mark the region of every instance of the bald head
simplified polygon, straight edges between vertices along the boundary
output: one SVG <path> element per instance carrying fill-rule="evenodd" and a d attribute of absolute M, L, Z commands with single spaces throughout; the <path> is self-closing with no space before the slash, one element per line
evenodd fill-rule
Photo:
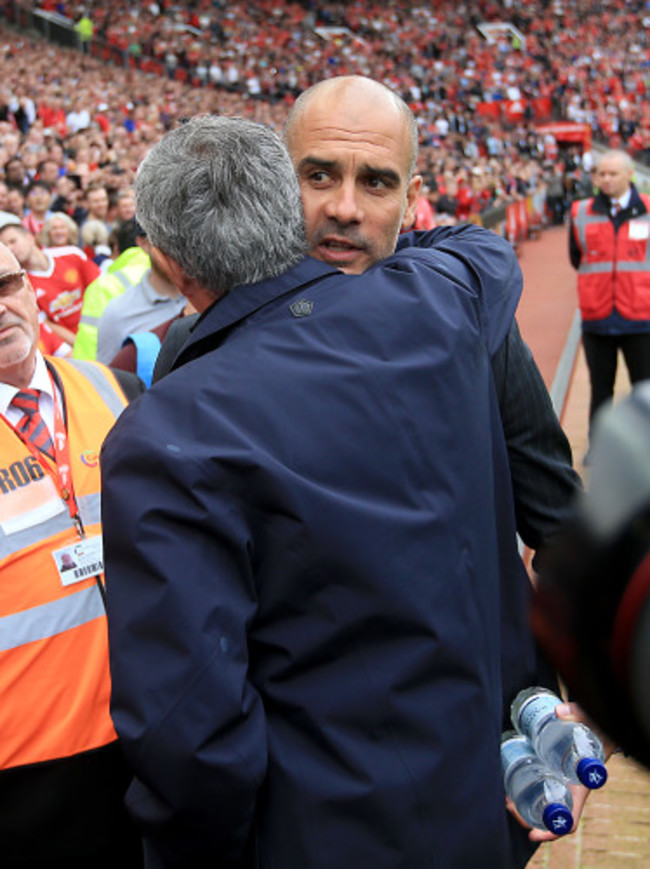
<path fill-rule="evenodd" d="M 601 192 L 612 199 L 620 199 L 630 187 L 634 171 L 634 164 L 629 155 L 624 151 L 615 149 L 605 152 L 600 158 L 594 173 L 594 181 Z"/>
<path fill-rule="evenodd" d="M 359 274 L 394 252 L 400 230 L 412 227 L 422 179 L 414 171 L 417 154 L 417 127 L 410 109 L 400 98 L 382 84 L 359 76 L 346 76 L 326 80 L 305 91 L 296 102 L 288 120 L 285 133 L 287 145 L 299 179 L 310 255 L 349 273 Z"/>
<path fill-rule="evenodd" d="M 304 91 L 297 99 L 288 116 L 285 128 L 285 139 L 290 152 L 297 128 L 301 127 L 306 111 L 337 111 L 341 117 L 357 123 L 362 108 L 363 113 L 375 118 L 393 119 L 395 124 L 403 127 L 409 148 L 408 175 L 414 172 L 417 159 L 418 145 L 418 132 L 416 120 L 410 108 L 401 98 L 382 83 L 360 76 L 340 76 L 321 81 Z"/>

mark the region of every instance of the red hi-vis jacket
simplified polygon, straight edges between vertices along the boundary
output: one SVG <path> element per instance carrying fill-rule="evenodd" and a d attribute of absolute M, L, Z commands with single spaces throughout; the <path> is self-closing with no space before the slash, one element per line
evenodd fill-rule
<path fill-rule="evenodd" d="M 117 738 L 109 714 L 110 680 L 109 676 L 106 619 L 102 598 L 93 575 L 86 577 L 84 570 L 62 572 L 59 551 L 74 552 L 74 546 L 89 545 L 101 535 L 99 451 L 105 436 L 126 404 L 125 396 L 110 370 L 100 364 L 49 358 L 48 363 L 58 379 L 65 401 L 70 464 L 75 497 L 86 535 L 84 544 L 69 510 L 49 473 L 7 423 L 0 419 L 0 647 L 0 770 L 66 757 L 110 743 Z"/>
<path fill-rule="evenodd" d="M 635 216 L 621 224 L 617 233 L 608 214 L 594 208 L 594 199 L 579 200 L 572 204 L 572 219 L 574 230 L 574 239 L 581 253 L 581 258 L 578 273 L 578 297 L 583 321 L 604 319 L 611 315 L 615 307 L 619 314 L 628 320 L 650 320 L 650 197 L 642 194 L 641 199 L 646 208 L 646 213 Z"/>

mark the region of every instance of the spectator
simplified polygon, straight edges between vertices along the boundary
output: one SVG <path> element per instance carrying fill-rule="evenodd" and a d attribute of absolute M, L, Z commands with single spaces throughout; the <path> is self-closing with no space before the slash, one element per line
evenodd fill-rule
<path fill-rule="evenodd" d="M 43 182 L 49 186 L 50 190 L 54 190 L 56 184 L 61 174 L 60 170 L 61 168 L 58 162 L 52 159 L 47 158 L 42 160 L 38 163 L 36 177 L 39 181 Z"/>
<path fill-rule="evenodd" d="M 89 283 L 99 275 L 99 269 L 79 248 L 71 246 L 46 249 L 39 248 L 33 235 L 19 223 L 0 226 L 0 239 L 10 250 L 26 271 L 35 290 L 37 302 L 50 328 L 69 344 L 73 345 L 80 316 L 84 293 Z"/>
<path fill-rule="evenodd" d="M 650 251 L 650 196 L 638 192 L 632 180 L 634 169 L 632 161 L 626 151 L 614 150 L 601 155 L 593 177 L 599 192 L 594 197 L 574 202 L 571 209 L 570 246 L 570 262 L 578 271 L 578 295 L 582 319 L 582 341 L 590 377 L 591 393 L 589 412 L 590 427 L 598 409 L 612 399 L 617 369 L 618 350 L 622 352 L 632 384 L 650 378 L 650 291 L 648 277 L 648 255 Z"/>
<path fill-rule="evenodd" d="M 114 216 L 114 222 L 117 223 L 133 219 L 135 216 L 136 208 L 135 195 L 132 187 L 127 187 L 118 191 L 116 198 L 116 202 Z"/>
<path fill-rule="evenodd" d="M 97 366 L 92 373 L 67 360 L 44 357 L 38 349 L 38 312 L 34 292 L 19 263 L 5 246 L 0 244 L 3 319 L 15 327 L 3 330 L 0 363 L 1 454 L 4 467 L 2 577 L 3 640 L 0 673 L 0 766 L 2 865 L 13 867 L 93 866 L 103 869 L 114 866 L 136 869 L 142 865 L 141 844 L 122 804 L 129 777 L 109 714 L 110 684 L 103 587 L 99 501 L 100 475 L 96 457 L 104 437 L 129 398 L 139 394 L 139 385 L 124 374 L 120 384 L 108 369 Z M 64 562 L 72 560 L 78 565 L 72 576 L 63 573 Z"/>
<path fill-rule="evenodd" d="M 45 223 L 53 214 L 51 210 L 52 194 L 48 185 L 44 181 L 33 180 L 26 191 L 25 202 L 26 208 L 23 223 L 26 227 L 34 236 L 38 236 L 42 230 Z"/>
<path fill-rule="evenodd" d="M 26 189 L 30 180 L 23 160 L 20 156 L 16 155 L 6 161 L 4 168 L 6 184 L 10 187 Z"/>
<path fill-rule="evenodd" d="M 85 192 L 84 200 L 86 211 L 85 220 L 92 219 L 102 221 L 106 226 L 109 231 L 112 227 L 108 218 L 109 204 L 109 197 L 107 189 L 103 184 L 92 183 Z"/>
<path fill-rule="evenodd" d="M 89 257 L 98 265 L 103 273 L 113 261 L 112 256 L 112 251 L 109 245 L 109 234 L 104 222 L 93 219 L 87 219 L 81 227 L 81 234 L 84 250 Z"/>
<path fill-rule="evenodd" d="M 95 359 L 97 354 L 97 335 L 99 322 L 109 301 L 123 294 L 128 288 L 137 285 L 150 266 L 150 258 L 140 244 L 144 237 L 135 219 L 123 223 L 112 231 L 109 238 L 114 260 L 104 273 L 87 287 L 77 334 L 74 344 L 74 357 L 80 359 Z"/>
<path fill-rule="evenodd" d="M 83 193 L 81 187 L 81 179 L 75 175 L 62 175 L 57 182 L 55 190 L 55 197 L 51 207 L 53 211 L 62 211 L 69 215 L 80 226 L 85 218 L 86 211 L 81 204 Z"/>
<path fill-rule="evenodd" d="M 25 216 L 25 208 L 26 204 L 25 193 L 25 189 L 21 187 L 11 186 L 8 189 L 6 206 L 7 210 L 13 213 L 22 221 Z"/>
<path fill-rule="evenodd" d="M 59 247 L 72 245 L 77 246 L 79 242 L 79 228 L 73 219 L 63 212 L 53 212 L 45 222 L 38 239 L 40 246 L 45 248 L 54 247 Z"/>
<path fill-rule="evenodd" d="M 97 334 L 97 359 L 108 364 L 114 359 L 128 335 L 132 333 L 148 331 L 181 313 L 186 304 L 176 285 L 160 263 L 146 238 L 141 238 L 138 243 L 150 257 L 150 268 L 142 274 L 138 282 L 127 288 L 124 293 L 110 300 L 106 306 L 99 320 Z"/>
<path fill-rule="evenodd" d="M 565 185 L 564 172 L 564 166 L 560 163 L 551 164 L 550 171 L 547 177 L 546 184 L 547 184 L 546 205 L 553 225 L 561 225 L 564 223 L 567 206 L 567 193 Z"/>

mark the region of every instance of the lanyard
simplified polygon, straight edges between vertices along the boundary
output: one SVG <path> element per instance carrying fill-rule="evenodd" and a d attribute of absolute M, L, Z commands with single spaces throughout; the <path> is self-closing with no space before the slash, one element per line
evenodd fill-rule
<path fill-rule="evenodd" d="M 53 387 L 52 392 L 54 399 L 54 432 L 52 438 L 55 458 L 54 463 L 32 444 L 30 440 L 4 417 L 6 423 L 23 442 L 44 471 L 50 476 L 60 496 L 65 503 L 72 519 L 75 523 L 80 535 L 84 536 L 83 530 L 75 497 L 71 472 L 70 460 L 69 441 L 55 386 L 50 373 L 50 379 Z"/>

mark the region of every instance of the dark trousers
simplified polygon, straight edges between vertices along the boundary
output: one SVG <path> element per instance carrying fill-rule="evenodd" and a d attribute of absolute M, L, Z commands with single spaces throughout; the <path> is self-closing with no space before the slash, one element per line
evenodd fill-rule
<path fill-rule="evenodd" d="M 590 426 L 597 409 L 612 399 L 616 375 L 618 349 L 622 351 L 631 383 L 634 384 L 645 379 L 650 379 L 650 333 L 643 333 L 620 335 L 602 335 L 583 331 L 582 337 L 584 350 L 591 381 L 591 395 L 589 416 Z"/>
<path fill-rule="evenodd" d="M 0 865 L 5 869 L 142 869 L 143 859 L 140 838 L 124 804 L 124 796 L 132 778 L 116 741 L 107 746 L 61 759 L 0 771 Z"/>

